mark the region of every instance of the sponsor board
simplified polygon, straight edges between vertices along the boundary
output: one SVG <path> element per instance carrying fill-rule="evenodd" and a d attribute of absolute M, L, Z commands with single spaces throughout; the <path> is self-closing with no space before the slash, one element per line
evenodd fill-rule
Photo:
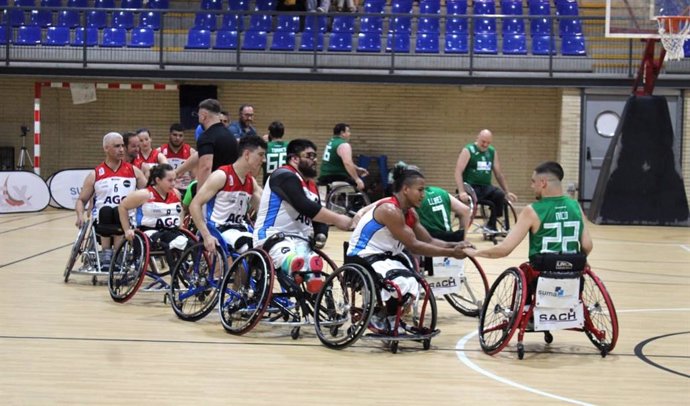
<path fill-rule="evenodd" d="M 453 258 L 436 257 L 432 260 L 434 276 L 425 276 L 426 281 L 430 286 L 435 296 L 450 294 L 459 292 L 464 274 L 464 261 Z"/>
<path fill-rule="evenodd" d="M 41 211 L 48 206 L 50 199 L 50 194 L 47 186 L 41 177 L 31 172 L 17 171 L 10 171 L 6 172 L 0 172 L 0 213 L 33 212 Z"/>
<path fill-rule="evenodd" d="M 574 307 L 579 301 L 579 296 L 580 278 L 574 278 L 560 279 L 540 277 L 539 276 L 535 298 L 537 307 L 554 308 L 567 308 Z"/>
<path fill-rule="evenodd" d="M 534 311 L 534 331 L 549 331 L 573 328 L 582 328 L 584 324 L 584 313 L 582 303 L 578 301 L 578 302 L 575 306 L 568 308 L 554 308 L 536 307 Z"/>
<path fill-rule="evenodd" d="M 56 207 L 74 210 L 76 206 L 76 202 L 83 186 L 84 180 L 94 169 L 66 169 L 55 173 L 47 181 L 51 197 L 51 206 Z"/>

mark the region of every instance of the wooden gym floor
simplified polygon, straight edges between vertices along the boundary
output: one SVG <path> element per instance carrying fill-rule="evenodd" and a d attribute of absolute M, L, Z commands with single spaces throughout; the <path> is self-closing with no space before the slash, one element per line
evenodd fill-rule
<path fill-rule="evenodd" d="M 104 285 L 92 286 L 89 277 L 74 275 L 68 284 L 63 283 L 62 273 L 75 232 L 73 211 L 51 210 L 33 214 L 0 215 L 0 403 L 4 405 L 55 404 L 237 404 L 364 405 L 553 404 L 564 403 L 614 405 L 643 404 L 690 404 L 690 228 L 589 226 L 596 244 L 589 263 L 606 284 L 618 311 L 621 335 L 613 353 L 603 359 L 582 332 L 556 332 L 553 344 L 545 345 L 540 334 L 526 335 L 526 359 L 517 360 L 514 337 L 510 347 L 493 357 L 481 352 L 476 335 L 477 320 L 464 317 L 440 300 L 439 306 L 441 334 L 432 341 L 432 350 L 422 351 L 420 343 L 401 343 L 400 353 L 392 355 L 377 341 L 358 341 L 354 346 L 339 352 L 322 347 L 311 328 L 302 328 L 302 337 L 293 342 L 287 328 L 261 326 L 243 337 L 226 335 L 215 312 L 197 323 L 179 321 L 159 295 L 140 293 L 125 305 L 112 302 Z M 507 259 L 481 261 L 491 283 L 502 270 L 525 260 L 527 247 L 524 243 Z M 333 230 L 326 251 L 340 264 L 342 241 L 350 235 Z M 470 240 L 485 245 L 478 235 L 470 235 Z"/>

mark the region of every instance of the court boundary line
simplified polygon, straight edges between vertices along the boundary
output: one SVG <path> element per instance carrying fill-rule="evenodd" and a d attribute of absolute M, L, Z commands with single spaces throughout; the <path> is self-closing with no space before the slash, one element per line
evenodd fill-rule
<path fill-rule="evenodd" d="M 477 372 L 489 378 L 512 387 L 542 396 L 574 404 L 592 406 L 592 404 L 554 394 L 537 389 L 511 380 L 497 375 L 490 371 L 482 368 L 471 360 L 466 356 L 464 347 L 467 342 L 471 338 L 479 334 L 476 329 L 463 337 L 455 344 L 456 356 L 464 365 Z M 647 309 L 634 309 L 618 310 L 617 313 L 634 313 L 668 311 L 690 311 L 690 308 L 651 308 Z"/>

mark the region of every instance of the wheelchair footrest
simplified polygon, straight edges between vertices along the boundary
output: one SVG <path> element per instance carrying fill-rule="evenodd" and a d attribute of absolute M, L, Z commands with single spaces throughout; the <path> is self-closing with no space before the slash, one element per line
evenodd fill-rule
<path fill-rule="evenodd" d="M 416 341 L 428 339 L 432 338 L 441 333 L 440 329 L 436 329 L 426 334 L 412 334 L 410 333 L 400 334 L 396 336 L 386 334 L 368 333 L 362 336 L 362 339 L 374 340 L 391 341 Z"/>

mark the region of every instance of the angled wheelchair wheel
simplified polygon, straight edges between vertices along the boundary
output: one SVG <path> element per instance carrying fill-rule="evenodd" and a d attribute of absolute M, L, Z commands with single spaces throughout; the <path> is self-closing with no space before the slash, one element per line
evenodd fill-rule
<path fill-rule="evenodd" d="M 480 315 L 479 330 L 479 338 L 481 347 L 484 352 L 490 355 L 500 352 L 509 342 L 520 322 L 525 304 L 527 291 L 527 286 L 523 272 L 516 268 L 509 268 L 501 274 L 493 284 L 488 294 Z"/>
<path fill-rule="evenodd" d="M 502 216 L 498 216 L 497 221 L 497 226 L 500 232 L 508 233 L 517 221 L 517 213 L 512 203 L 506 197 L 504 208 L 504 212 Z"/>
<path fill-rule="evenodd" d="M 326 207 L 334 212 L 347 215 L 351 217 L 355 215 L 360 209 L 370 204 L 370 199 L 366 193 L 358 191 L 355 187 L 348 184 L 349 185 L 335 186 L 328 195 Z"/>
<path fill-rule="evenodd" d="M 406 329 L 414 334 L 426 335 L 435 332 L 437 320 L 437 306 L 435 298 L 428 284 L 421 276 L 418 280 L 420 286 L 420 295 L 414 301 L 411 309 L 410 314 L 403 314 L 402 319 L 407 324 Z M 424 348 L 428 349 L 430 345 L 430 339 L 424 341 Z"/>
<path fill-rule="evenodd" d="M 477 214 L 478 207 L 477 203 L 478 199 L 474 190 L 466 181 L 463 185 L 464 192 L 469 195 L 469 202 L 462 202 L 469 206 L 471 215 L 470 224 L 474 224 L 475 218 Z M 466 234 L 470 231 L 466 229 L 465 234 Z"/>
<path fill-rule="evenodd" d="M 464 270 L 463 275 L 460 279 L 459 292 L 446 295 L 443 296 L 449 304 L 456 310 L 462 314 L 469 317 L 478 317 L 480 313 L 482 306 L 486 298 L 489 287 L 487 279 L 482 267 L 475 258 L 469 257 L 464 260 Z"/>
<path fill-rule="evenodd" d="M 186 321 L 196 321 L 208 315 L 217 303 L 218 289 L 222 278 L 228 267 L 227 259 L 221 249 L 217 248 L 215 255 L 208 253 L 204 248 L 203 242 L 197 242 L 189 246 L 183 251 L 172 272 L 171 277 L 170 300 L 173 310 L 178 317 Z"/>
<path fill-rule="evenodd" d="M 137 230 L 131 242 L 125 240 L 115 252 L 109 270 L 108 287 L 111 298 L 118 303 L 124 303 L 133 297 L 143 282 L 149 262 L 149 255 L 150 249 L 148 239 L 144 234 Z"/>
<path fill-rule="evenodd" d="M 584 311 L 585 323 L 584 330 L 587 336 L 590 340 L 600 351 L 602 356 L 605 356 L 614 349 L 617 341 L 619 329 L 617 315 L 611 298 L 602 281 L 588 268 L 583 275 L 583 290 L 581 294 L 581 298 L 584 306 Z"/>
<path fill-rule="evenodd" d="M 219 310 L 222 324 L 225 330 L 230 334 L 241 335 L 251 330 L 261 319 L 271 299 L 271 294 L 273 286 L 273 268 L 271 260 L 263 250 L 252 249 L 239 256 L 233 263 L 223 279 L 220 288 Z"/>
<path fill-rule="evenodd" d="M 327 347 L 333 349 L 344 349 L 357 341 L 366 330 L 374 309 L 375 295 L 373 290 L 374 282 L 368 271 L 358 264 L 346 264 L 334 272 L 327 278 L 323 287 L 317 296 L 315 304 L 317 311 L 315 317 L 315 330 L 320 341 Z"/>
<path fill-rule="evenodd" d="M 79 257 L 87 250 L 89 243 L 89 232 L 92 227 L 91 221 L 85 221 L 79 231 L 71 249 L 70 254 L 63 275 L 65 284 L 67 283 L 71 273 Z"/>

